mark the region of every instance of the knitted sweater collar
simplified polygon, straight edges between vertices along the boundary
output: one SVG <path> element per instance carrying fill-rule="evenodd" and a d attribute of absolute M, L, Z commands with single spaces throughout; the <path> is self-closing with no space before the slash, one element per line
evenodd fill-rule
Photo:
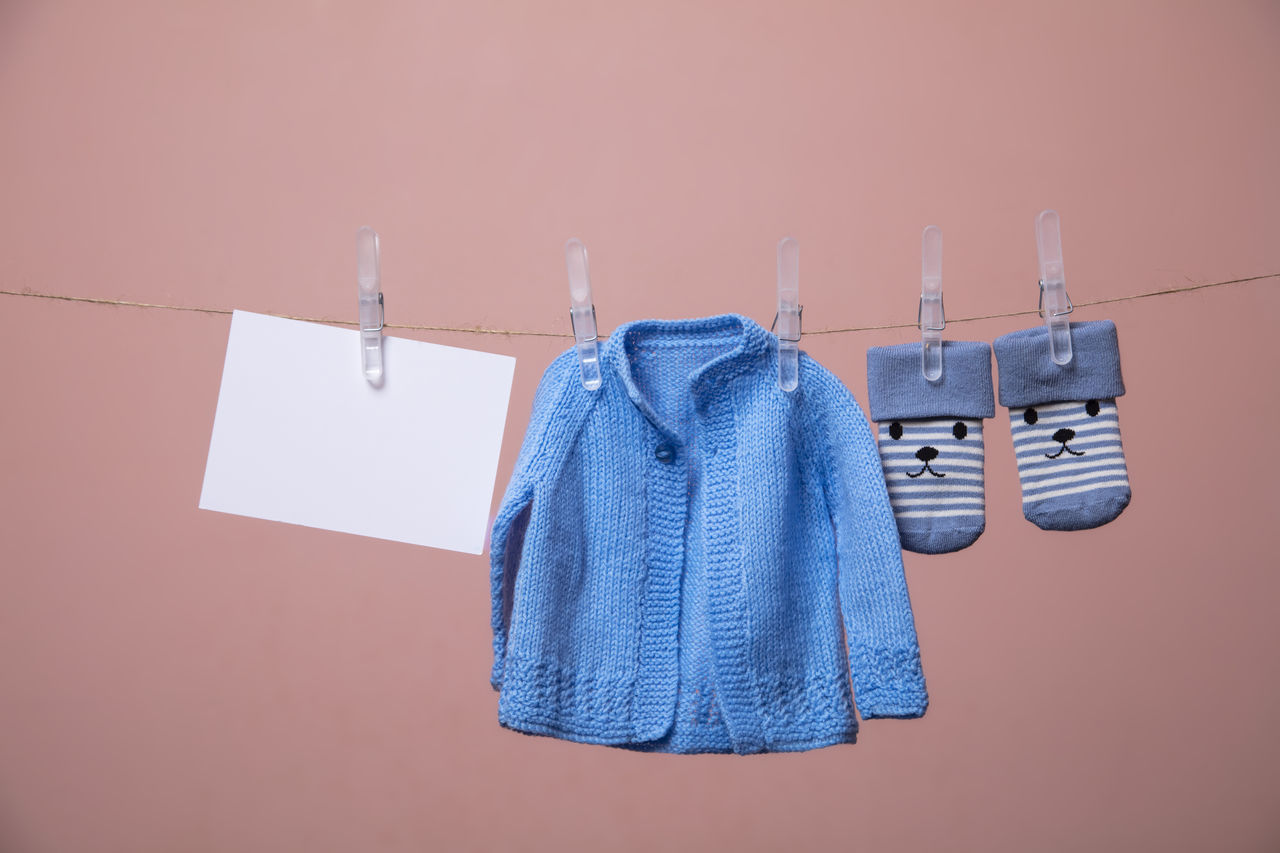
<path fill-rule="evenodd" d="M 616 328 L 604 346 L 601 357 L 604 366 L 618 377 L 630 399 L 660 431 L 671 434 L 672 430 L 663 423 L 638 387 L 633 375 L 631 358 L 634 345 L 640 341 L 678 346 L 680 342 L 700 343 L 721 340 L 733 347 L 698 367 L 688 378 L 691 391 L 696 397 L 716 385 L 752 369 L 763 370 L 767 365 L 767 357 L 776 345 L 776 337 L 749 318 L 738 314 L 723 314 L 704 318 L 672 320 L 649 319 L 631 322 Z"/>

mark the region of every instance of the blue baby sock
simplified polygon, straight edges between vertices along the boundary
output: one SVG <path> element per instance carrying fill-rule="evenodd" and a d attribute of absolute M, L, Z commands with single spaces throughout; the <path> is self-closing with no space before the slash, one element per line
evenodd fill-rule
<path fill-rule="evenodd" d="M 984 342 L 943 341 L 943 376 L 932 382 L 923 376 L 921 343 L 869 348 L 867 355 L 870 416 L 878 425 L 878 445 L 888 490 L 903 549 L 928 555 L 955 551 L 971 545 L 985 529 L 983 419 L 995 416 L 990 347 Z"/>
<path fill-rule="evenodd" d="M 1018 331 L 997 338 L 993 344 L 998 365 L 1000 404 L 1009 408 L 1013 442 L 1021 484 L 1024 515 L 1030 521 L 1045 530 L 1082 530 L 1102 525 L 1116 518 L 1130 502 L 1131 493 L 1120 436 L 1115 398 L 1125 393 L 1120 367 L 1116 327 L 1110 320 L 1071 324 L 1073 359 L 1067 365 L 1057 366 L 1050 357 L 1047 329 L 1043 326 Z"/>

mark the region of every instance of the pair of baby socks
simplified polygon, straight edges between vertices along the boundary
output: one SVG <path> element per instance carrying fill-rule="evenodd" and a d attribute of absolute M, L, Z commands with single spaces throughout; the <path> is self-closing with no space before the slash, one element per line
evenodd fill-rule
<path fill-rule="evenodd" d="M 1046 530 L 1080 530 L 1098 526 L 1114 519 L 1129 503 L 1130 491 L 1120 438 L 1115 398 L 1124 394 L 1115 326 L 1111 321 L 1071 323 L 1073 358 L 1067 365 L 1056 365 L 1050 357 L 1047 328 L 1041 326 L 1010 333 L 995 340 L 1001 406 L 1008 407 L 1026 519 Z M 878 425 L 879 451 L 903 549 L 930 554 L 952 552 L 971 545 L 985 529 L 983 420 L 994 416 L 990 346 L 982 342 L 943 341 L 943 376 L 934 382 L 923 377 L 920 343 L 868 349 L 869 414 Z"/>

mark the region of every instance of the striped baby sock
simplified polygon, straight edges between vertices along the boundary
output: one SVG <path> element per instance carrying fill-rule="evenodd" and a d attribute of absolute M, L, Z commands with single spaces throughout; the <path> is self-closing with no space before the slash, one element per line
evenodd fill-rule
<path fill-rule="evenodd" d="M 923 376 L 921 343 L 869 348 L 867 355 L 870 418 L 878 423 L 878 445 L 892 508 L 895 516 L 903 549 L 928 555 L 955 551 L 971 545 L 985 529 L 983 419 L 995 416 L 990 347 L 984 342 L 943 341 L 943 375 L 932 383 Z"/>
<path fill-rule="evenodd" d="M 1092 528 L 1114 520 L 1130 502 L 1131 495 L 1118 424 L 1116 398 L 1126 393 L 1120 370 L 1118 343 L 1114 322 L 1110 320 L 1071 324 L 1073 359 L 1062 367 L 1051 361 L 1046 327 L 1025 329 L 997 338 L 993 345 L 998 363 L 1000 404 L 1008 406 L 1025 518 L 1045 530 L 1076 530 Z"/>

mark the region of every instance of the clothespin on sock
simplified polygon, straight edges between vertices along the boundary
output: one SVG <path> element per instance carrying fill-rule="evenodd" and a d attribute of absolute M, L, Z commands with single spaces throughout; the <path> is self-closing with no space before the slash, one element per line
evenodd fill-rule
<path fill-rule="evenodd" d="M 941 284 L 942 232 L 937 226 L 930 225 L 924 229 L 922 237 L 922 277 L 921 294 L 918 312 L 918 324 L 922 338 L 922 367 L 924 378 L 932 382 L 939 380 L 943 373 L 942 346 L 942 332 L 946 326 Z"/>
<path fill-rule="evenodd" d="M 1053 362 L 1061 366 L 1071 363 L 1073 356 L 1072 341 L 1069 318 L 1074 308 L 1066 291 L 1059 217 L 1055 210 L 1044 210 L 1037 217 L 1036 228 L 1040 271 L 1039 286 L 1040 290 L 1039 311 L 1047 326 L 1050 352 Z"/>

